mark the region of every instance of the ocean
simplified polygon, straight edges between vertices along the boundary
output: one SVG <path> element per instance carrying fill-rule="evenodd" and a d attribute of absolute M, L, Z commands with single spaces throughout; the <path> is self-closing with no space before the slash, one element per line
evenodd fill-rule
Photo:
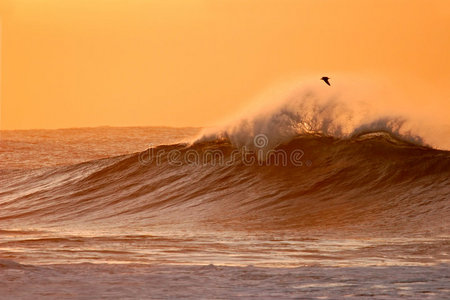
<path fill-rule="evenodd" d="M 450 151 L 426 144 L 426 138 L 401 131 L 404 121 L 397 119 L 361 120 L 365 125 L 337 126 L 330 111 L 314 108 L 305 115 L 282 109 L 279 113 L 240 122 L 223 130 L 206 130 L 199 128 L 141 127 L 106 127 L 45 130 L 1 130 L 0 166 L 0 298 L 5 299 L 169 299 L 316 299 L 365 298 L 396 299 L 402 297 L 420 299 L 442 299 L 450 296 L 450 225 Z"/>

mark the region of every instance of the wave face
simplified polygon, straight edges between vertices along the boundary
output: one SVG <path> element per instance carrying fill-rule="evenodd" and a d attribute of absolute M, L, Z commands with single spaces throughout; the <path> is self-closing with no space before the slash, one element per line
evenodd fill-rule
<path fill-rule="evenodd" d="M 287 228 L 294 229 L 348 229 L 374 235 L 384 233 L 448 233 L 448 224 L 450 188 L 450 153 L 411 143 L 385 132 L 372 132 L 344 139 L 312 133 L 300 135 L 267 151 L 257 151 L 262 147 L 255 139 L 256 151 L 237 147 L 230 138 L 198 141 L 192 144 L 161 145 L 143 152 L 66 166 L 31 170 L 3 170 L 0 185 L 0 223 L 21 228 L 27 224 L 37 227 L 69 226 L 101 226 L 107 228 L 124 228 L 170 224 L 210 226 L 262 230 Z"/>

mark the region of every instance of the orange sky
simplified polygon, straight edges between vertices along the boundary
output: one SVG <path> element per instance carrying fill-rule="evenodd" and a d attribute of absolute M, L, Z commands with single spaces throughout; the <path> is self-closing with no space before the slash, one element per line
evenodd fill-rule
<path fill-rule="evenodd" d="M 393 77 L 401 75 L 398 86 L 424 95 L 431 89 L 434 97 L 423 101 L 450 112 L 450 38 L 450 1 L 415 0 L 270 0 L 127 0 L 1 0 L 1 129 L 59 128 L 109 125 L 113 126 L 158 125 L 181 126 L 207 126 L 240 109 L 253 97 L 272 84 L 299 76 L 322 74 L 346 73 Z M 425 84 L 409 84 L 409 79 Z"/>

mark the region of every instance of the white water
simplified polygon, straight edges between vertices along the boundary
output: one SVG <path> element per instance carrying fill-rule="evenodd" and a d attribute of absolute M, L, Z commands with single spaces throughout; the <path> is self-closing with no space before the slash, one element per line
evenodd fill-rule
<path fill-rule="evenodd" d="M 196 141 L 212 140 L 223 137 L 229 138 L 235 146 L 240 147 L 245 146 L 252 147 L 254 137 L 263 133 L 267 138 L 269 148 L 288 142 L 296 135 L 304 133 L 318 133 L 339 138 L 346 138 L 368 132 L 385 131 L 395 136 L 420 145 L 427 145 L 443 150 L 450 149 L 448 138 L 450 133 L 450 119 L 432 114 L 436 109 L 427 106 L 412 107 L 405 97 L 380 85 L 355 80 L 349 77 L 344 77 L 342 82 L 334 84 L 330 87 L 320 82 L 308 80 L 293 84 L 288 84 L 275 88 L 256 98 L 253 104 L 232 118 L 215 127 L 204 130 Z"/>

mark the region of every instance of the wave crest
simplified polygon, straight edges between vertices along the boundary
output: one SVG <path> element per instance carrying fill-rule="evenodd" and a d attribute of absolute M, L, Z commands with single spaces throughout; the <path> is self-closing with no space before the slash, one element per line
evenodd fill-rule
<path fill-rule="evenodd" d="M 268 138 L 268 146 L 272 149 L 279 145 L 287 142 L 302 134 L 317 134 L 344 139 L 348 139 L 365 133 L 381 131 L 386 132 L 396 137 L 418 145 L 425 146 L 430 144 L 419 132 L 420 125 L 412 121 L 409 117 L 393 113 L 388 107 L 384 110 L 375 110 L 370 103 L 369 98 L 359 95 L 350 95 L 339 90 L 335 91 L 324 90 L 316 87 L 302 87 L 273 99 L 273 102 L 259 109 L 255 109 L 221 126 L 203 131 L 194 142 L 228 139 L 236 147 L 253 147 L 255 136 L 264 135 Z"/>

